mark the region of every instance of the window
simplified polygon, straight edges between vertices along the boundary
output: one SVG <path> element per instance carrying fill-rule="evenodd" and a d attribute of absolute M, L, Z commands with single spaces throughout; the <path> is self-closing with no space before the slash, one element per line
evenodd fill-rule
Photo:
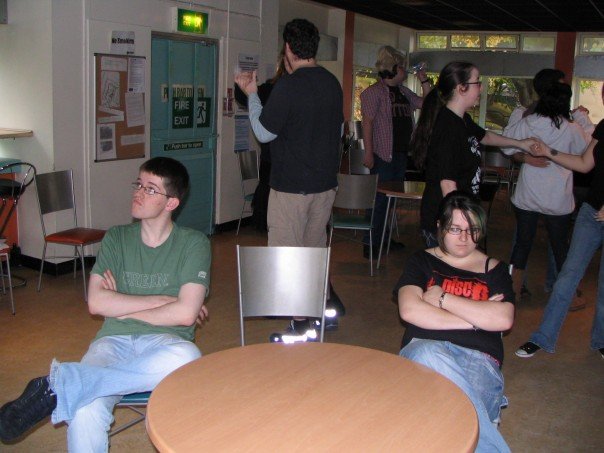
<path fill-rule="evenodd" d="M 448 45 L 448 37 L 447 35 L 423 34 L 419 33 L 418 36 L 418 49 L 424 49 L 422 50 L 431 49 L 447 49 Z"/>
<path fill-rule="evenodd" d="M 476 34 L 451 34 L 451 49 L 475 49 L 479 50 L 481 48 L 480 35 Z"/>
<path fill-rule="evenodd" d="M 554 52 L 555 48 L 556 40 L 554 36 L 536 36 L 533 35 L 529 36 L 524 36 L 522 40 L 522 51 L 527 52 Z"/>
<path fill-rule="evenodd" d="M 590 36 L 586 35 L 581 37 L 580 52 L 589 54 L 600 53 L 604 53 L 604 36 Z"/>
<path fill-rule="evenodd" d="M 417 40 L 417 50 L 478 50 L 501 51 L 544 52 L 551 53 L 555 52 L 555 33 L 512 34 L 472 33 L 433 33 L 423 32 L 416 34 Z M 594 37 L 593 35 L 585 38 L 586 45 L 593 46 L 592 40 L 597 40 L 596 48 L 602 49 L 597 52 L 604 52 L 604 37 L 600 36 Z M 522 41 L 522 49 L 520 44 Z"/>
<path fill-rule="evenodd" d="M 532 78 L 520 78 L 489 76 L 482 75 L 482 79 L 483 83 L 480 103 L 468 111 L 468 113 L 476 123 L 488 130 L 496 132 L 501 132 L 507 124 L 510 116 L 514 109 L 520 106 L 528 107 L 537 97 L 532 85 Z M 439 74 L 437 73 L 427 73 L 434 83 L 437 83 Z"/>
<path fill-rule="evenodd" d="M 497 35 L 486 35 L 485 42 L 485 49 L 490 50 L 517 50 L 519 46 L 518 47 L 519 35 L 507 35 L 499 34 Z"/>
<path fill-rule="evenodd" d="M 596 125 L 602 120 L 604 119 L 604 107 L 602 97 L 602 89 L 604 81 L 600 80 L 578 79 L 575 86 L 574 93 L 575 100 L 574 105 L 577 106 L 581 105 L 588 109 L 590 113 L 589 116 L 592 122 Z"/>

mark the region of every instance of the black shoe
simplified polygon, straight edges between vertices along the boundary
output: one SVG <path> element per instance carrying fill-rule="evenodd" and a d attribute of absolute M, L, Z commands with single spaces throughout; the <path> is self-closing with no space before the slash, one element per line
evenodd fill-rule
<path fill-rule="evenodd" d="M 522 345 L 515 353 L 518 357 L 524 358 L 528 358 L 532 357 L 535 353 L 541 349 L 541 347 L 540 347 L 534 343 L 529 341 Z"/>
<path fill-rule="evenodd" d="M 329 298 L 326 302 L 326 316 L 333 317 L 333 316 L 330 312 L 328 316 L 328 310 L 335 310 L 335 316 L 344 316 L 346 312 L 345 308 L 339 297 L 334 290 L 330 282 L 329 287 Z"/>
<path fill-rule="evenodd" d="M 29 382 L 21 396 L 15 400 L 6 404 L 0 408 L 0 438 L 3 442 L 10 441 L 17 438 L 45 418 L 49 416 L 56 407 L 56 395 L 50 388 L 48 380 L 48 376 L 34 378 Z"/>
<path fill-rule="evenodd" d="M 290 325 L 285 330 L 281 332 L 271 334 L 269 338 L 270 342 L 290 344 L 296 343 L 315 342 L 319 341 L 320 329 L 320 322 L 316 320 L 310 319 L 298 321 L 294 320 L 290 321 Z"/>
<path fill-rule="evenodd" d="M 604 359 L 604 348 L 599 348 L 599 353 L 600 353 L 602 358 Z"/>

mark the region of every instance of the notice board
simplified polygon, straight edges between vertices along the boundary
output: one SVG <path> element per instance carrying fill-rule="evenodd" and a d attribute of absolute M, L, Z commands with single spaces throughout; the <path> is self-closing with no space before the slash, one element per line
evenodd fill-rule
<path fill-rule="evenodd" d="M 111 160 L 139 158 L 145 157 L 146 133 L 145 88 L 146 84 L 145 75 L 145 57 L 138 56 L 95 53 L 95 162 Z"/>

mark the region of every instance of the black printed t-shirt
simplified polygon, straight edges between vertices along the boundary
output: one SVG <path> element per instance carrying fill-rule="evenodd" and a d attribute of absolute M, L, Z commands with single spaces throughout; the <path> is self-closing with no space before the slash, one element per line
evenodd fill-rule
<path fill-rule="evenodd" d="M 412 119 L 413 111 L 410 102 L 402 92 L 398 86 L 389 86 L 389 92 L 392 112 L 393 136 L 393 152 L 407 154 L 409 150 L 409 145 L 413 128 L 413 123 Z"/>
<path fill-rule="evenodd" d="M 586 200 L 594 209 L 599 210 L 601 209 L 604 203 L 604 120 L 601 120 L 591 136 L 598 141 L 598 142 L 594 149 L 594 154 L 595 166 L 593 172 L 593 179 Z"/>
<path fill-rule="evenodd" d="M 278 136 L 271 143 L 271 165 L 270 187 L 277 191 L 300 194 L 321 193 L 336 187 L 343 118 L 342 102 L 343 96 L 341 87 L 336 77 L 321 66 L 299 68 L 290 75 L 281 77 L 275 84 L 267 103 L 263 108 L 259 122 L 270 132 Z"/>
<path fill-rule="evenodd" d="M 445 292 L 479 301 L 486 301 L 492 296 L 500 293 L 504 295 L 504 301 L 514 303 L 511 279 L 508 272 L 508 266 L 501 261 L 492 269 L 485 273 L 476 273 L 455 268 L 425 251 L 420 251 L 411 256 L 408 260 L 404 271 L 394 289 L 395 297 L 398 297 L 399 288 L 409 285 L 418 286 L 424 291 L 435 285 L 441 286 Z M 413 338 L 443 341 L 448 341 L 456 345 L 483 352 L 495 358 L 501 366 L 504 356 L 501 332 L 492 332 L 479 329 L 465 330 L 429 330 L 408 323 L 402 342 L 403 347 L 409 343 Z"/>
<path fill-rule="evenodd" d="M 436 232 L 436 222 L 439 204 L 443 197 L 440 185 L 441 180 L 451 180 L 457 182 L 457 189 L 466 191 L 477 195 L 480 181 L 480 166 L 481 162 L 480 141 L 484 138 L 486 131 L 475 123 L 467 113 L 461 118 L 449 109 L 444 106 L 439 113 L 434 126 L 425 162 L 426 176 L 426 185 L 423 195 L 420 212 L 421 228 L 434 233 Z"/>

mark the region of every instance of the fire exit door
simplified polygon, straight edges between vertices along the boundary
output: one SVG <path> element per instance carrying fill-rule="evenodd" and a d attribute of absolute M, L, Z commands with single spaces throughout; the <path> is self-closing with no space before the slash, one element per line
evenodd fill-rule
<path fill-rule="evenodd" d="M 158 34 L 152 36 L 151 89 L 151 157 L 163 156 L 175 158 L 184 164 L 190 175 L 191 182 L 189 195 L 176 213 L 176 221 L 179 225 L 194 228 L 208 234 L 212 234 L 214 223 L 215 154 L 217 141 L 216 124 L 216 106 L 218 49 L 216 41 L 187 36 Z"/>

